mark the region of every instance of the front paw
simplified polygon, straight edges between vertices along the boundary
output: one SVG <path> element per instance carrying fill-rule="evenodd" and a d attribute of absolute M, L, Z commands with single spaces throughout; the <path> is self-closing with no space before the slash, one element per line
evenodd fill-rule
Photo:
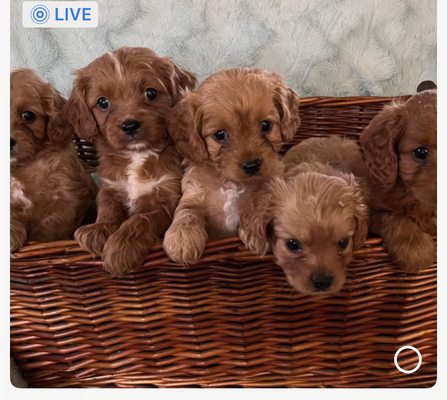
<path fill-rule="evenodd" d="M 255 254 L 263 256 L 270 250 L 270 244 L 268 240 L 261 236 L 252 235 L 248 233 L 245 229 L 241 228 L 239 230 L 239 237 L 246 247 Z"/>
<path fill-rule="evenodd" d="M 142 241 L 138 241 L 138 239 L 132 240 L 125 230 L 120 229 L 111 235 L 106 242 L 103 249 L 102 254 L 103 268 L 113 276 L 120 276 L 124 274 L 138 270 L 143 263 L 146 256 L 150 250 L 150 244 Z"/>
<path fill-rule="evenodd" d="M 163 247 L 167 255 L 176 263 L 185 265 L 196 264 L 199 260 L 203 253 L 205 248 L 208 236 L 205 228 L 200 225 L 193 223 L 187 224 L 179 223 L 175 223 L 166 231 L 163 242 Z"/>
<path fill-rule="evenodd" d="M 396 240 L 395 239 L 390 243 L 385 243 L 391 256 L 397 265 L 407 272 L 416 272 L 425 267 L 432 265 L 436 257 L 436 246 L 431 236 L 421 231 L 420 233 L 413 235 L 403 236 Z"/>
<path fill-rule="evenodd" d="M 83 250 L 85 250 L 97 256 L 101 256 L 104 246 L 108 238 L 112 233 L 118 229 L 117 225 L 108 224 L 104 223 L 93 223 L 95 224 L 85 225 L 80 227 L 75 231 L 74 236 L 75 239 Z"/>
<path fill-rule="evenodd" d="M 21 248 L 24 244 L 27 238 L 27 233 L 25 227 L 12 223 L 11 222 L 10 233 L 10 252 L 12 253 L 21 249 Z"/>

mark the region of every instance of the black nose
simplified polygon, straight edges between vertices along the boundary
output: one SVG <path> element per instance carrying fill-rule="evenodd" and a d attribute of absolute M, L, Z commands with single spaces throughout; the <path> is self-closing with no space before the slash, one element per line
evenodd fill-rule
<path fill-rule="evenodd" d="M 131 135 L 135 134 L 137 130 L 140 126 L 142 124 L 138 121 L 134 120 L 126 120 L 121 124 L 121 128 L 126 134 Z"/>
<path fill-rule="evenodd" d="M 245 173 L 249 175 L 253 175 L 258 172 L 262 164 L 262 160 L 258 159 L 254 159 L 256 160 L 245 161 L 241 166 L 241 167 Z"/>
<path fill-rule="evenodd" d="M 316 291 L 324 291 L 326 290 L 332 285 L 333 281 L 333 276 L 324 272 L 325 273 L 318 273 L 314 274 L 311 276 L 311 280 L 312 284 Z"/>
<path fill-rule="evenodd" d="M 11 138 L 10 139 L 10 151 L 12 151 L 16 144 L 16 140 Z"/>

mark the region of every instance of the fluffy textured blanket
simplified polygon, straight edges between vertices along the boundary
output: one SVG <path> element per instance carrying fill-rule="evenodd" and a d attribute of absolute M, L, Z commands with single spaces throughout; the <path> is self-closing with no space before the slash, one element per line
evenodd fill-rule
<path fill-rule="evenodd" d="M 235 66 L 259 66 L 282 74 L 288 84 L 297 89 L 302 96 L 396 95 L 413 93 L 419 81 L 429 79 L 436 82 L 436 0 L 165 0 L 99 0 L 99 26 L 95 29 L 23 29 L 21 1 L 11 1 L 11 67 L 25 66 L 34 68 L 66 95 L 70 92 L 73 70 L 83 66 L 102 53 L 123 46 L 146 46 L 172 58 L 180 65 L 197 73 L 200 79 L 219 69 Z"/>

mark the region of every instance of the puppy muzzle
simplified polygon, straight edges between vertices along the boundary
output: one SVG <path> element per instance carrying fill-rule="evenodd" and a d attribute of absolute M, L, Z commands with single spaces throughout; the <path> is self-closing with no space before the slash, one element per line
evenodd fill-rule
<path fill-rule="evenodd" d="M 319 273 L 312 274 L 310 278 L 311 284 L 311 285 L 314 289 L 317 292 L 322 292 L 326 291 L 331 287 L 334 280 L 334 277 L 330 274 L 326 272 L 317 272 Z"/>
<path fill-rule="evenodd" d="M 10 158 L 13 157 L 14 151 L 16 147 L 17 142 L 16 141 L 15 139 L 11 138 L 10 139 Z"/>
<path fill-rule="evenodd" d="M 133 136 L 136 135 L 141 125 L 141 122 L 136 120 L 125 120 L 121 125 L 121 129 L 125 134 L 129 136 Z"/>
<path fill-rule="evenodd" d="M 260 159 L 254 159 L 256 160 L 251 160 L 243 162 L 241 166 L 242 170 L 248 175 L 251 176 L 256 174 L 260 169 L 262 164 L 262 160 Z"/>

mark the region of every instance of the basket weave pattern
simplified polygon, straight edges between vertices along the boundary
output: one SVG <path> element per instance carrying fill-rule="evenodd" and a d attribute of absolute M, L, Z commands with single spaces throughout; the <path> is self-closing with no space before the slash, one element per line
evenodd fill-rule
<path fill-rule="evenodd" d="M 378 238 L 369 238 L 349 268 L 347 282 L 338 296 L 302 296 L 289 287 L 282 270 L 273 263 L 273 256 L 258 257 L 247 251 L 236 237 L 208 243 L 203 257 L 197 265 L 184 267 L 171 262 L 158 244 L 150 253 L 140 271 L 121 278 L 111 278 L 101 267 L 101 261 L 82 251 L 74 241 L 29 244 L 11 258 L 11 349 L 31 386 L 40 387 L 428 387 L 436 382 L 436 264 L 415 275 L 407 275 L 394 266 Z M 307 137 L 339 134 L 356 139 L 369 120 L 392 98 L 356 97 L 352 98 L 310 98 L 302 100 L 301 113 L 302 124 L 294 143 Z M 403 345 L 417 346 L 423 357 L 421 368 L 408 376 L 396 370 L 393 360 L 395 352 Z M 96 162 L 94 147 L 82 141 L 77 141 L 79 155 L 93 167 Z M 398 359 L 401 367 L 411 370 L 417 363 L 416 353 L 403 351 Z"/>

